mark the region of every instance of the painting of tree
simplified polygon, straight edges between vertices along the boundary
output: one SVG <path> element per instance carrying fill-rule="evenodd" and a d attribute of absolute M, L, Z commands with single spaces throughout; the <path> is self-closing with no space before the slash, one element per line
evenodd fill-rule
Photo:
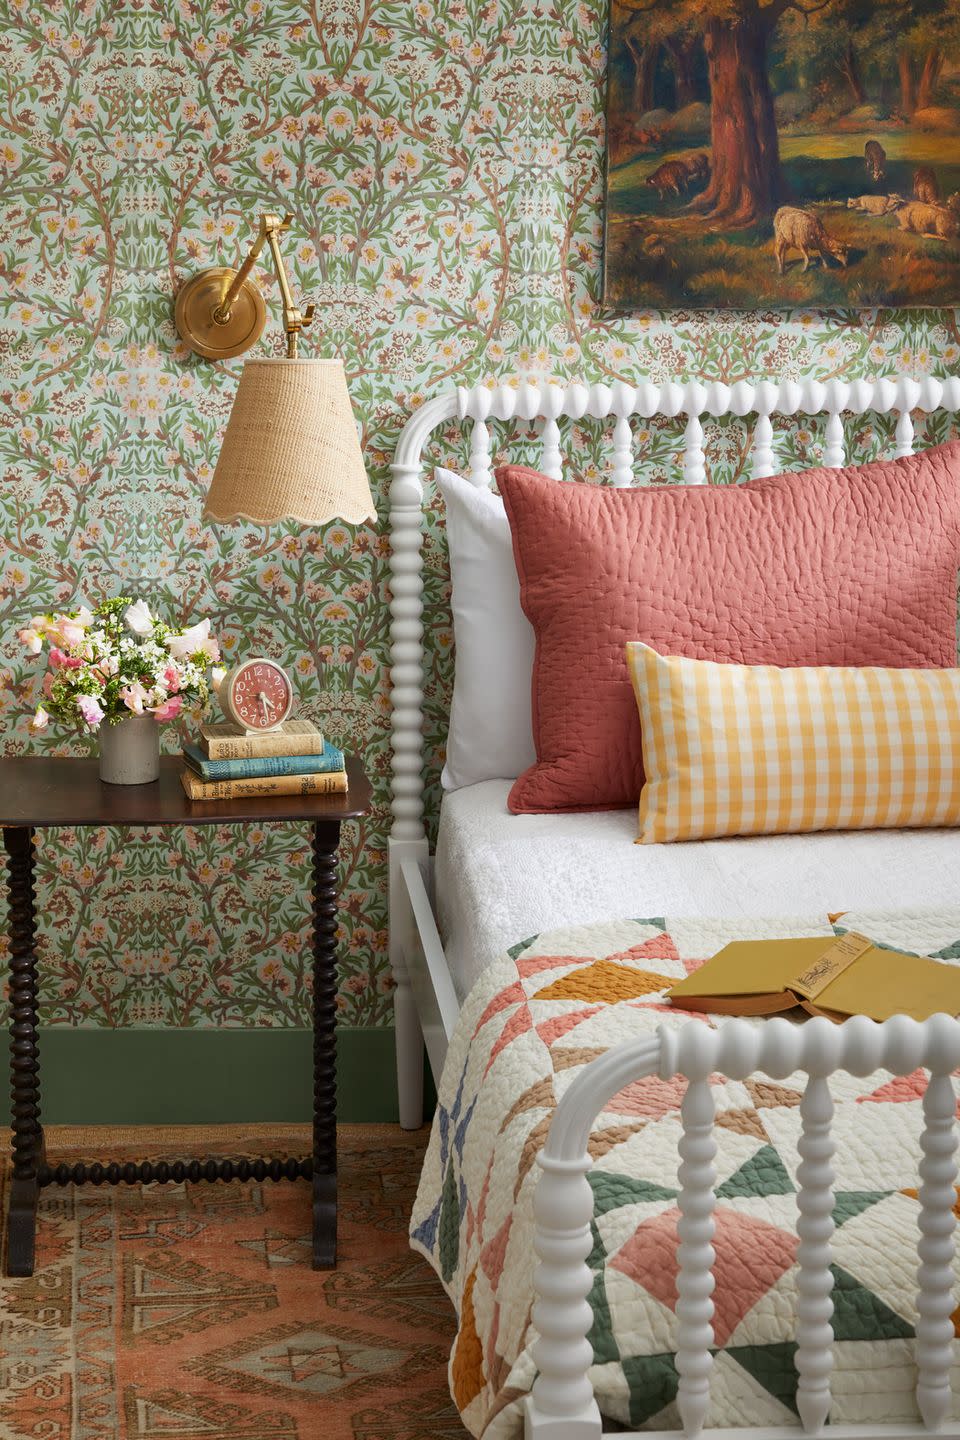
<path fill-rule="evenodd" d="M 608 101 L 605 302 L 615 307 L 667 305 L 790 308 L 801 306 L 946 305 L 960 300 L 960 6 L 955 0 L 611 0 Z"/>

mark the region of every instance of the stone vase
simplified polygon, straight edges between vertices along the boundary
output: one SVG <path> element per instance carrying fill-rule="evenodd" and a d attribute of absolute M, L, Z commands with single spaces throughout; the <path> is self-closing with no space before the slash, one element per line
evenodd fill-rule
<path fill-rule="evenodd" d="M 99 730 L 99 774 L 102 781 L 112 784 L 141 784 L 155 781 L 159 778 L 160 726 L 152 716 L 131 716 L 115 724 L 103 723 Z"/>

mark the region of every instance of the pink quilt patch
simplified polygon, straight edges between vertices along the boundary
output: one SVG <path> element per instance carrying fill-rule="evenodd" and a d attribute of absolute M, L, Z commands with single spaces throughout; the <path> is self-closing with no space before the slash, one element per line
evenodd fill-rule
<path fill-rule="evenodd" d="M 715 1212 L 715 1254 L 714 1331 L 716 1343 L 722 1346 L 753 1307 L 794 1263 L 798 1242 L 795 1236 L 755 1217 L 718 1206 Z M 631 1238 L 608 1262 L 673 1311 L 678 1299 L 676 1284 L 678 1271 L 676 1255 L 678 1210 L 673 1208 L 641 1224 Z"/>

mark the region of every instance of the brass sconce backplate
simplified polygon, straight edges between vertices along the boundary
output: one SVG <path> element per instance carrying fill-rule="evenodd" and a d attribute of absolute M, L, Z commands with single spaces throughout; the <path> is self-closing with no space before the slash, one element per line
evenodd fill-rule
<path fill-rule="evenodd" d="M 243 279 L 225 319 L 217 319 L 222 303 L 238 271 L 227 267 L 214 267 L 198 273 L 183 284 L 176 297 L 175 320 L 177 330 L 186 343 L 196 352 L 208 359 L 221 360 L 242 354 L 257 342 L 265 327 L 267 316 L 266 306 L 261 291 L 250 278 Z"/>

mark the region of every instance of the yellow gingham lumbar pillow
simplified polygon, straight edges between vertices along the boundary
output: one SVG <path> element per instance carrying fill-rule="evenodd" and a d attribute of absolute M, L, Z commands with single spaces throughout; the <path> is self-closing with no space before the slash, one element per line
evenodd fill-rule
<path fill-rule="evenodd" d="M 640 713 L 645 780 L 639 802 L 639 842 L 654 843 L 721 836 L 892 827 L 960 825 L 960 670 L 859 667 L 808 667 L 742 666 L 660 655 L 640 642 L 627 643 L 627 659 Z"/>

